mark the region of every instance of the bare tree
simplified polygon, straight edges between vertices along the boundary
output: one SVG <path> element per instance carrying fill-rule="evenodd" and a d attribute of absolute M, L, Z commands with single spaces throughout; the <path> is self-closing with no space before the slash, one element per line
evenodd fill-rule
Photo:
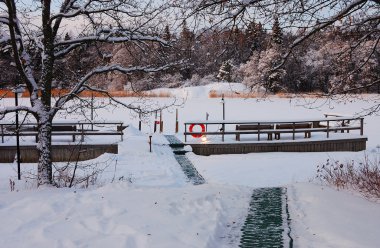
<path fill-rule="evenodd" d="M 54 68 L 58 60 L 68 56 L 73 50 L 88 44 L 111 43 L 134 43 L 143 49 L 147 44 L 156 43 L 162 46 L 168 46 L 166 41 L 154 35 L 149 35 L 149 25 L 155 24 L 155 18 L 166 8 L 163 4 L 159 6 L 153 1 L 113 0 L 62 0 L 58 9 L 55 2 L 49 0 L 33 1 L 30 6 L 23 5 L 22 1 L 10 0 L 0 0 L 0 23 L 2 30 L 0 37 L 0 49 L 11 47 L 14 62 L 20 77 L 20 83 L 25 84 L 30 94 L 30 106 L 6 107 L 0 108 L 0 120 L 8 113 L 19 111 L 24 111 L 34 116 L 38 125 L 38 143 L 37 148 L 39 152 L 38 171 L 38 185 L 52 184 L 52 158 L 51 154 L 52 146 L 51 138 L 52 122 L 56 114 L 70 101 L 79 97 L 79 93 L 86 89 L 108 93 L 90 84 L 90 80 L 95 76 L 111 72 L 118 72 L 126 74 L 137 72 L 155 72 L 167 69 L 170 65 L 164 64 L 160 65 L 125 67 L 118 64 L 104 64 L 93 68 L 80 78 L 68 92 L 52 102 L 52 85 L 55 79 Z M 75 38 L 66 35 L 66 31 L 64 23 L 68 20 L 75 20 L 86 23 L 82 33 Z M 123 104 L 128 108 L 141 112 L 140 106 Z M 32 18 L 29 13 L 40 18 Z"/>

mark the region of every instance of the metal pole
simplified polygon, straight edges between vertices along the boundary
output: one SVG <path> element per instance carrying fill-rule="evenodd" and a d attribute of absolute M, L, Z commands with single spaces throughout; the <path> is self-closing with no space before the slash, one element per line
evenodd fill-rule
<path fill-rule="evenodd" d="M 206 112 L 206 121 L 210 120 L 209 119 L 209 114 L 210 113 Z M 206 133 L 208 129 L 208 124 L 206 122 Z"/>
<path fill-rule="evenodd" d="M 225 107 L 224 94 L 222 94 L 222 99 L 223 115 L 223 121 L 225 120 Z M 222 128 L 222 133 L 223 131 L 222 137 L 222 141 L 224 141 L 224 139 L 225 125 L 223 122 Z"/>
<path fill-rule="evenodd" d="M 93 128 L 94 112 L 94 96 L 92 91 L 91 93 L 91 128 L 92 132 L 94 130 Z"/>
<path fill-rule="evenodd" d="M 223 113 L 223 120 L 225 120 L 225 107 L 224 94 L 222 94 L 222 99 Z"/>
<path fill-rule="evenodd" d="M 19 123 L 18 112 L 16 109 L 16 138 L 17 156 L 17 166 L 18 180 L 21 180 L 20 163 L 20 150 L 19 133 Z M 18 94 L 16 90 L 15 95 L 15 105 L 17 108 L 18 104 Z"/>
<path fill-rule="evenodd" d="M 175 133 L 178 133 L 179 128 L 178 117 L 178 109 L 176 109 L 176 120 L 175 129 Z"/>

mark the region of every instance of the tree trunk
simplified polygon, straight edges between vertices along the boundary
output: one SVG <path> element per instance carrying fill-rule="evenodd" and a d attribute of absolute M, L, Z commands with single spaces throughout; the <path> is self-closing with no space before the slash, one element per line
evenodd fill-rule
<path fill-rule="evenodd" d="M 46 184 L 52 184 L 52 153 L 51 155 L 52 148 L 51 141 L 52 119 L 46 120 L 38 120 L 38 140 L 37 149 L 39 154 L 38 169 L 38 178 L 37 180 L 38 186 Z"/>

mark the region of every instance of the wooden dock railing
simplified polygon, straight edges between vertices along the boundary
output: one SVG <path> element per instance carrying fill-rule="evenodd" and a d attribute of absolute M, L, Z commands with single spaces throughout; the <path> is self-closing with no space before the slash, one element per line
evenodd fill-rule
<path fill-rule="evenodd" d="M 360 117 L 329 117 L 325 118 L 315 119 L 287 120 L 265 121 L 192 121 L 184 123 L 185 132 L 184 133 L 186 143 L 187 141 L 187 136 L 191 135 L 195 137 L 200 137 L 204 135 L 221 135 L 223 142 L 225 135 L 235 135 L 237 140 L 240 140 L 240 136 L 246 134 L 256 134 L 259 142 L 262 134 L 266 134 L 268 140 L 272 140 L 273 134 L 274 134 L 275 139 L 280 139 L 281 134 L 286 134 L 284 133 L 292 134 L 292 138 L 294 141 L 296 133 L 305 133 L 305 138 L 311 138 L 311 133 L 320 132 L 325 132 L 328 139 L 330 136 L 330 132 L 345 132 L 349 133 L 352 130 L 360 130 L 360 135 L 364 135 L 364 118 Z M 198 125 L 202 126 L 202 131 L 194 131 L 194 127 Z M 192 126 L 192 132 L 188 129 Z M 217 128 L 210 128 L 210 126 L 214 126 Z"/>
<path fill-rule="evenodd" d="M 52 127 L 52 136 L 72 136 L 74 142 L 76 136 L 80 136 L 82 141 L 84 140 L 84 136 L 103 135 L 120 135 L 123 141 L 123 130 L 128 126 L 124 126 L 123 122 L 103 122 L 99 121 L 97 122 L 83 121 L 73 122 L 53 122 Z M 37 141 L 38 134 L 37 123 L 23 123 L 19 129 L 19 136 L 35 136 Z M 16 136 L 15 123 L 0 123 L 0 134 L 2 143 L 4 143 L 4 137 L 8 136 Z"/>

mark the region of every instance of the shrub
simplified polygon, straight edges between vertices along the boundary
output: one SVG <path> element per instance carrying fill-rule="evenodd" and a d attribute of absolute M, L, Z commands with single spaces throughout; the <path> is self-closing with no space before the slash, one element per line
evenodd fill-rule
<path fill-rule="evenodd" d="M 380 199 L 380 162 L 378 157 L 369 158 L 366 154 L 362 162 L 356 162 L 353 160 L 343 163 L 337 160 L 336 161 L 328 159 L 325 163 L 317 166 L 317 178 L 324 183 L 334 186 L 339 189 L 351 189 L 358 192 L 367 198 L 373 198 Z"/>

